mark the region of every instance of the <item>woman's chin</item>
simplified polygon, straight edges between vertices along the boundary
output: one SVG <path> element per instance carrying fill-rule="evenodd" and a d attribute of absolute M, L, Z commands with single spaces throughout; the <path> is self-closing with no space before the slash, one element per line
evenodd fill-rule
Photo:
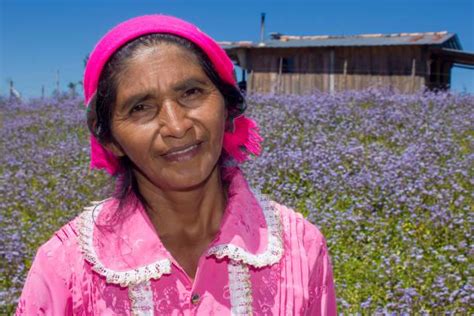
<path fill-rule="evenodd" d="M 214 166 L 205 168 L 196 166 L 189 168 L 185 166 L 181 166 L 181 168 L 175 168 L 168 170 L 165 175 L 161 178 L 166 180 L 164 184 L 161 180 L 156 184 L 164 190 L 183 191 L 189 191 L 197 188 L 204 185 L 209 180 L 211 176 L 218 169 Z"/>

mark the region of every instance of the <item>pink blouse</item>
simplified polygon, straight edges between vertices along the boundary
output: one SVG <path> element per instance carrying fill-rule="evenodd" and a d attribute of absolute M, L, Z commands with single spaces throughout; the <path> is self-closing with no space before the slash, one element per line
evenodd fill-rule
<path fill-rule="evenodd" d="M 113 214 L 117 201 L 112 198 L 96 203 L 60 229 L 53 237 L 39 248 L 29 273 L 15 315 L 246 315 L 336 315 L 335 295 L 331 265 L 324 238 L 318 229 L 299 214 L 253 191 L 238 168 L 233 168 L 226 177 L 229 182 L 228 200 L 218 234 L 199 260 L 195 277 L 192 281 L 163 245 L 144 209 L 139 205 L 111 228 L 104 226 Z"/>

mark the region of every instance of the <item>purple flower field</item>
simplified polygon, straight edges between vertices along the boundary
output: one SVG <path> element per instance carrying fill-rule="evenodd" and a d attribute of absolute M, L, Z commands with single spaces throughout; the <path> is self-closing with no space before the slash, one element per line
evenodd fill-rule
<path fill-rule="evenodd" d="M 426 93 L 403 95 L 385 90 L 368 90 L 359 92 L 299 96 L 250 95 L 248 114 L 258 121 L 265 140 L 263 154 L 242 167 L 251 183 L 275 200 L 298 210 L 319 227 L 327 239 L 334 269 L 338 307 L 341 313 L 381 314 L 404 313 L 457 315 L 474 313 L 474 247 L 473 243 L 474 205 L 474 96 L 466 94 Z M 102 172 L 88 170 L 88 133 L 85 123 L 85 109 L 81 99 L 62 98 L 16 103 L 0 98 L 2 121 L 2 153 L 1 176 L 3 183 L 1 203 L 1 266 L 0 313 L 12 312 L 36 249 L 64 224 L 75 216 L 92 200 L 103 199 L 110 194 L 111 180 Z"/>

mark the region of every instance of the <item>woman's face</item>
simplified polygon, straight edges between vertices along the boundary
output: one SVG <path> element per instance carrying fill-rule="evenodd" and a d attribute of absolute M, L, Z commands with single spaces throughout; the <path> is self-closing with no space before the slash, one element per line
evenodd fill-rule
<path fill-rule="evenodd" d="M 135 172 L 139 185 L 146 183 L 151 184 L 164 190 L 186 190 L 200 185 L 208 178 L 215 168 L 221 152 L 227 114 L 223 96 L 206 75 L 195 56 L 187 50 L 176 45 L 164 43 L 151 47 L 141 47 L 127 63 L 125 69 L 118 77 L 117 96 L 113 111 L 111 130 L 115 141 L 106 146 L 118 156 L 128 156 L 135 166 Z"/>

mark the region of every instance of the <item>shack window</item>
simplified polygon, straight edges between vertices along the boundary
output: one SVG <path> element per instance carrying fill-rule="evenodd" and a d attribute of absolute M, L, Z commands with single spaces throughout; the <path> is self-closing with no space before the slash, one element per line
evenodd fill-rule
<path fill-rule="evenodd" d="M 295 58 L 293 57 L 281 57 L 280 60 L 280 72 L 283 73 L 291 73 L 295 72 Z"/>

